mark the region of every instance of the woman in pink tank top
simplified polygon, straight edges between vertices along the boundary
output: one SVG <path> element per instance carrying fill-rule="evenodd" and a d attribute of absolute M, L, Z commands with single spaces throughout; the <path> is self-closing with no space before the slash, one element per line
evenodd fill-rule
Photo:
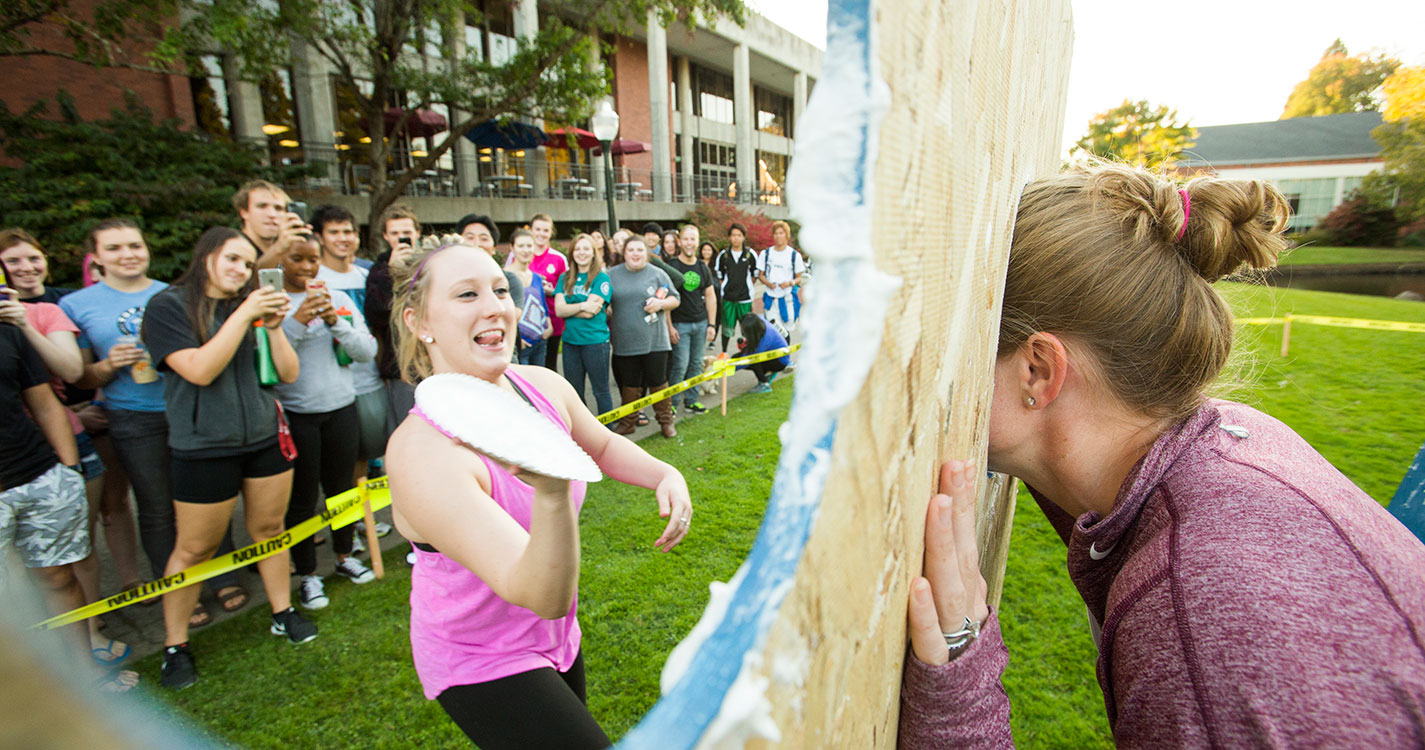
<path fill-rule="evenodd" d="M 387 452 L 395 524 L 418 548 L 411 593 L 411 636 L 414 662 L 427 699 L 436 699 L 469 737 L 485 750 L 509 747 L 603 748 L 611 742 L 586 709 L 579 626 L 576 618 L 579 553 L 577 518 L 586 491 L 583 483 L 554 479 L 499 463 L 450 438 L 415 410 L 392 435 Z M 691 504 L 682 474 L 601 425 L 562 377 L 546 368 L 510 364 L 519 310 L 510 298 L 505 274 L 487 253 L 457 240 L 394 267 L 393 337 L 404 378 L 413 384 L 434 373 L 462 373 L 484 379 L 519 396 L 568 434 L 613 478 L 654 490 L 659 514 L 668 520 L 654 546 L 667 552 L 683 540 L 690 526 Z"/>

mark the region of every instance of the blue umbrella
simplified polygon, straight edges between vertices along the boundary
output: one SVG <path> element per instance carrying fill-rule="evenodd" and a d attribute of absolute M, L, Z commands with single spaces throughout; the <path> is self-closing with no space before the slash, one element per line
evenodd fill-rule
<path fill-rule="evenodd" d="M 463 135 L 478 147 L 485 147 L 509 149 L 517 149 L 534 148 L 545 144 L 546 137 L 544 131 L 532 125 L 512 120 L 488 120 L 477 124 Z"/>

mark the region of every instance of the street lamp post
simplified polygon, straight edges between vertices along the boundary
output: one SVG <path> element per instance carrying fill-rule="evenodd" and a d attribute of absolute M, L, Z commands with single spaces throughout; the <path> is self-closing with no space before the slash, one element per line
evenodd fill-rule
<path fill-rule="evenodd" d="M 614 110 L 609 100 L 605 99 L 601 104 L 598 110 L 591 119 L 593 132 L 602 145 L 605 167 L 605 191 L 607 202 L 608 219 L 607 236 L 611 236 L 618 229 L 614 199 L 614 188 L 612 162 L 612 142 L 616 139 L 619 125 L 619 115 Z"/>

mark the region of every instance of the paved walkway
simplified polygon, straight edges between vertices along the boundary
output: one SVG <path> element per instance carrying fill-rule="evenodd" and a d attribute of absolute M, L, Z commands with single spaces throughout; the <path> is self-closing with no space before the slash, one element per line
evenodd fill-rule
<path fill-rule="evenodd" d="M 162 649 L 165 640 L 161 605 L 135 604 L 103 615 L 106 636 L 127 642 L 133 650 L 129 663 Z M 227 613 L 222 610 L 212 592 L 206 590 L 201 598 L 217 623 L 258 607 L 266 608 L 267 599 L 255 569 L 249 566 L 238 572 L 239 581 L 249 592 L 250 602 L 236 613 Z M 95 541 L 101 555 L 102 589 L 106 596 L 116 593 L 120 586 L 101 533 Z M 751 372 L 741 371 L 727 379 L 729 399 L 742 395 L 757 383 Z M 242 518 L 243 504 L 238 502 L 233 521 L 234 544 L 239 547 L 251 544 L 252 540 L 246 533 Z M 335 565 L 330 542 L 317 546 L 318 574 L 329 575 Z M 717 419 L 721 400 L 720 393 L 703 394 L 699 400 L 710 409 L 709 413 L 693 419 Z M 645 407 L 651 424 L 640 428 L 630 438 L 638 442 L 651 435 L 659 435 L 658 425 L 652 418 L 652 407 Z M 382 551 L 409 546 L 399 533 L 393 531 L 381 541 Z M 375 513 L 378 520 L 391 523 L 390 508 Z M 386 570 L 389 576 L 396 567 L 406 564 L 399 556 Z M 298 580 L 294 575 L 290 580 L 294 590 L 293 601 Z M 684 414 L 678 414 L 679 424 L 689 418 Z M 369 555 L 361 552 L 360 557 L 369 564 Z M 141 566 L 146 566 L 140 549 Z M 615 387 L 615 406 L 619 402 Z M 380 581 L 373 581 L 370 585 L 381 585 Z M 592 411 L 596 406 L 590 402 L 589 406 Z"/>

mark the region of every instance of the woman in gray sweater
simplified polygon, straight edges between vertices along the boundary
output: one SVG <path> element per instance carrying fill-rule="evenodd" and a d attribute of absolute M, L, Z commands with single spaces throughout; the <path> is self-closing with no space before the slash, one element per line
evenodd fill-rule
<path fill-rule="evenodd" d="M 274 390 L 286 413 L 297 453 L 293 463 L 292 492 L 285 516 L 286 527 L 291 528 L 313 516 L 322 496 L 334 496 L 352 488 L 360 435 L 354 378 L 349 366 L 354 362 L 370 362 L 376 354 L 377 342 L 368 329 L 361 311 L 349 296 L 315 280 L 320 266 L 320 251 L 315 239 L 295 245 L 282 260 L 284 287 L 292 305 L 281 326 L 300 359 L 300 374 L 295 383 L 277 385 Z M 322 578 L 316 574 L 315 540 L 309 538 L 295 544 L 291 551 L 294 570 L 300 578 L 298 601 L 306 609 L 322 609 L 329 604 Z M 331 532 L 336 574 L 361 585 L 375 579 L 374 573 L 352 554 L 355 526 L 349 524 Z"/>
<path fill-rule="evenodd" d="M 1227 360 L 1233 337 L 1233 316 L 1209 283 L 1244 267 L 1274 265 L 1289 211 L 1283 195 L 1265 183 L 1198 177 L 1183 187 L 1140 169 L 1095 164 L 1029 185 L 1019 207 L 1007 278 L 989 427 L 988 468 L 1020 477 L 1067 545 L 1067 571 L 1086 604 L 1099 654 L 1097 672 L 1115 742 L 1122 747 L 1419 747 L 1425 744 L 1425 546 L 1284 424 L 1245 405 L 1204 397 Z M 1010 747 L 1009 700 L 999 680 L 1008 657 L 978 569 L 974 524 L 974 466 L 947 463 L 927 515 L 926 576 L 912 583 L 909 616 L 911 639 L 902 692 L 900 747 Z"/>

